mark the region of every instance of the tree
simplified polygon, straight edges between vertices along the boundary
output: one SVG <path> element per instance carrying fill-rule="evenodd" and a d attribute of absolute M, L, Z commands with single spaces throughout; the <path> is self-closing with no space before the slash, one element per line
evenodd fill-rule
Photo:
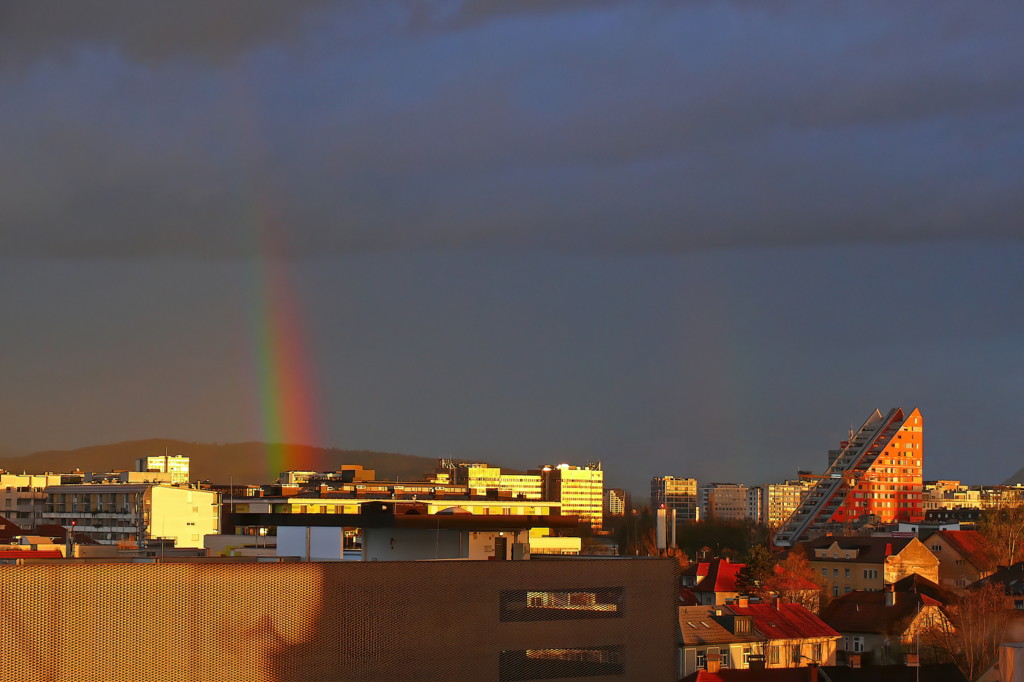
<path fill-rule="evenodd" d="M 776 563 L 774 572 L 767 580 L 765 584 L 766 592 L 777 595 L 782 602 L 800 604 L 813 613 L 818 613 L 824 584 L 820 576 L 814 569 L 804 554 L 793 552 L 785 559 Z"/>
<path fill-rule="evenodd" d="M 742 569 L 738 572 L 736 580 L 737 588 L 740 593 L 765 599 L 769 595 L 766 589 L 770 579 L 774 576 L 776 561 L 769 549 L 763 545 L 755 545 L 749 551 L 746 563 Z"/>
<path fill-rule="evenodd" d="M 981 587 L 970 590 L 947 609 L 949 621 L 938 625 L 923 636 L 934 649 L 956 664 L 968 679 L 974 680 L 995 661 L 1009 616 L 1005 603 L 1005 597 L 1002 584 L 988 583 Z"/>
<path fill-rule="evenodd" d="M 986 511 L 980 519 L 978 526 L 990 565 L 986 567 L 993 570 L 999 566 L 1010 566 L 1024 559 L 1024 504 L 1019 500 L 1010 501 L 995 509 Z"/>

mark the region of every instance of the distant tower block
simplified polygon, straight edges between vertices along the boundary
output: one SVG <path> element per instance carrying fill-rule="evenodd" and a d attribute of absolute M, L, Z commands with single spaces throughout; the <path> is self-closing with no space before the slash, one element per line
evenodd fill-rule
<path fill-rule="evenodd" d="M 190 471 L 189 456 L 179 455 L 162 455 L 136 459 L 136 470 L 140 472 L 158 472 L 171 474 L 171 484 L 188 484 L 190 480 Z"/>
<path fill-rule="evenodd" d="M 906 415 L 902 408 L 893 408 L 885 416 L 876 409 L 848 442 L 844 442 L 840 450 L 830 452 L 828 469 L 773 537 L 776 546 L 787 546 L 836 530 L 867 516 L 875 517 L 883 523 L 920 521 L 923 517 L 922 494 L 923 418 L 918 408 Z"/>

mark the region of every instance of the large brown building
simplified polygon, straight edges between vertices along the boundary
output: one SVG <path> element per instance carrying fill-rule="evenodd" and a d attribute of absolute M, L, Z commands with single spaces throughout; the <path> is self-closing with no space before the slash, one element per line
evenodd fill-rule
<path fill-rule="evenodd" d="M 559 679 L 624 680 L 677 680 L 676 562 L 663 559 L 596 559 L 582 560 L 271 563 L 216 561 L 147 564 L 54 562 L 0 567 L 0 607 L 3 613 L 4 646 L 0 647 L 0 677 L 7 682 L 47 680 L 162 681 L 254 681 L 423 680 L 454 681 Z"/>

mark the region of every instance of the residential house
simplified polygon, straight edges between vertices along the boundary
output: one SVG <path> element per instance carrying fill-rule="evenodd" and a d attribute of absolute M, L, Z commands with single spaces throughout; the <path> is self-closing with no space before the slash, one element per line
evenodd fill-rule
<path fill-rule="evenodd" d="M 811 663 L 822 665 L 834 665 L 840 634 L 804 607 L 797 604 L 781 603 L 776 604 L 752 603 L 741 597 L 735 604 L 724 608 L 736 616 L 750 616 L 756 632 L 765 637 L 765 664 L 767 668 L 798 667 Z"/>
<path fill-rule="evenodd" d="M 901 537 L 823 536 L 794 546 L 793 551 L 804 552 L 810 564 L 828 585 L 832 596 L 836 597 L 858 590 L 882 590 L 884 586 L 915 573 L 937 583 L 939 560 L 915 537 Z"/>
<path fill-rule="evenodd" d="M 944 608 L 952 599 L 952 595 L 940 586 L 914 574 L 886 587 L 885 592 L 869 591 L 855 591 L 832 600 L 820 614 L 823 621 L 842 634 L 840 661 L 860 661 L 875 665 L 900 664 L 904 662 L 904 654 L 910 651 L 918 652 L 919 637 L 934 628 L 950 626 Z"/>
<path fill-rule="evenodd" d="M 679 608 L 680 647 L 679 660 L 681 676 L 689 675 L 699 670 L 738 669 L 748 669 L 752 658 L 763 661 L 766 638 L 754 631 L 751 616 L 737 616 L 726 610 L 712 606 L 700 605 L 696 606 L 683 606 Z"/>
<path fill-rule="evenodd" d="M 924 544 L 939 560 L 939 584 L 947 588 L 963 588 L 991 574 L 990 563 L 981 534 L 974 530 L 939 530 L 924 538 Z"/>

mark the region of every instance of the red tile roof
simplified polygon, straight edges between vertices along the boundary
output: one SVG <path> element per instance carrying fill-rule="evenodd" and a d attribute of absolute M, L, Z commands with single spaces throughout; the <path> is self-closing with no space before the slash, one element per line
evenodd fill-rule
<path fill-rule="evenodd" d="M 783 639 L 796 639 L 830 637 L 840 637 L 839 633 L 805 608 L 797 604 L 780 604 L 776 607 L 770 604 L 755 603 L 744 607 L 733 605 L 726 607 L 738 615 L 749 615 L 753 617 L 754 628 L 770 640 Z"/>
<path fill-rule="evenodd" d="M 710 565 L 706 577 L 693 588 L 695 592 L 737 592 L 736 579 L 739 572 L 746 564 L 735 564 L 725 560 L 715 559 Z"/>
<path fill-rule="evenodd" d="M 981 534 L 975 530 L 940 530 L 932 534 L 941 536 L 968 561 L 976 568 L 982 568 L 987 561 L 986 551 Z"/>

